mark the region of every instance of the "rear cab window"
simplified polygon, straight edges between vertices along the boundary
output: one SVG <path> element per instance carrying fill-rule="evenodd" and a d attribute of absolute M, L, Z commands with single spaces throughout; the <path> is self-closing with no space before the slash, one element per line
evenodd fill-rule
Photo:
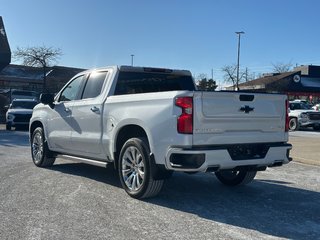
<path fill-rule="evenodd" d="M 120 71 L 119 74 L 115 91 L 115 95 L 133 94 L 157 92 L 185 90 L 194 91 L 195 87 L 192 77 L 187 75 L 182 75 L 166 73 L 150 72 L 132 72 Z"/>

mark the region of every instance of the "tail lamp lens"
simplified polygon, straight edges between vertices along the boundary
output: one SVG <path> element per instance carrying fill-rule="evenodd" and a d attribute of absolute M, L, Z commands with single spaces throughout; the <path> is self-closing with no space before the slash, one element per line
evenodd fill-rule
<path fill-rule="evenodd" d="M 286 111 L 284 112 L 286 112 L 285 127 L 285 131 L 288 132 L 289 130 L 289 102 L 287 99 L 285 103 Z"/>
<path fill-rule="evenodd" d="M 178 97 L 175 102 L 176 106 L 180 107 L 182 110 L 182 114 L 178 117 L 177 122 L 177 129 L 178 133 L 187 134 L 192 134 L 193 132 L 193 98 L 191 97 Z"/>

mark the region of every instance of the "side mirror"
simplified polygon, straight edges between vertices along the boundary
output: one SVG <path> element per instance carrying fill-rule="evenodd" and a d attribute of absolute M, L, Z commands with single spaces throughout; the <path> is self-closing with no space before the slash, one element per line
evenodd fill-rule
<path fill-rule="evenodd" d="M 53 105 L 54 99 L 54 95 L 50 93 L 42 93 L 40 96 L 40 102 L 46 105 Z"/>

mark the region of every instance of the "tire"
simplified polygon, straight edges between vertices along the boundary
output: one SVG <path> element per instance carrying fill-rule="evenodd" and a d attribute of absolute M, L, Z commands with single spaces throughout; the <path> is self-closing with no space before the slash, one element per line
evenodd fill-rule
<path fill-rule="evenodd" d="M 11 129 L 11 125 L 10 124 L 6 124 L 6 130 L 10 131 Z"/>
<path fill-rule="evenodd" d="M 243 185 L 247 184 L 253 181 L 253 180 L 256 175 L 257 171 L 235 171 L 229 170 L 231 171 L 220 171 L 215 173 L 216 176 L 220 182 L 228 186 L 232 186 Z"/>
<path fill-rule="evenodd" d="M 123 187 L 127 194 L 134 198 L 139 199 L 147 198 L 155 196 L 161 191 L 164 181 L 163 179 L 158 180 L 154 180 L 151 169 L 150 152 L 149 145 L 148 147 L 147 139 L 143 138 L 131 138 L 125 142 L 121 150 L 118 163 L 118 171 L 122 187 Z"/>
<path fill-rule="evenodd" d="M 319 131 L 320 130 L 320 126 L 318 125 L 314 126 L 313 125 L 313 129 L 316 131 Z"/>
<path fill-rule="evenodd" d="M 297 118 L 290 118 L 289 123 L 289 129 L 290 131 L 294 131 L 298 130 L 298 123 Z"/>
<path fill-rule="evenodd" d="M 33 131 L 31 141 L 31 154 L 34 164 L 39 167 L 49 167 L 53 165 L 55 160 L 55 157 L 54 157 L 52 152 L 48 149 L 48 146 L 44 136 L 43 129 L 42 127 L 38 127 Z"/>

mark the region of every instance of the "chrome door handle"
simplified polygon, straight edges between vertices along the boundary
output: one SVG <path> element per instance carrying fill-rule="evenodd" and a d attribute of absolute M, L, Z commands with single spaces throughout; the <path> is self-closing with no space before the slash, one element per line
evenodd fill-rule
<path fill-rule="evenodd" d="M 95 106 L 94 106 L 89 109 L 93 112 L 99 112 L 99 108 Z"/>

